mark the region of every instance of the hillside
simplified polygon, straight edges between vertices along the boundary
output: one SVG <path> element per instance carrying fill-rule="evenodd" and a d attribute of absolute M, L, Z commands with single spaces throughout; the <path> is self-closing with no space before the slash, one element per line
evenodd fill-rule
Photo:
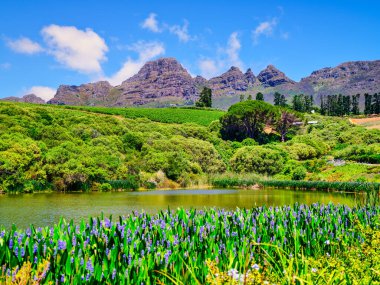
<path fill-rule="evenodd" d="M 348 120 L 340 118 L 328 118 L 307 115 L 308 120 L 319 120 L 318 126 L 302 128 L 281 144 L 275 134 L 270 134 L 270 141 L 260 146 L 252 139 L 241 141 L 224 141 L 220 136 L 220 126 L 217 120 L 224 112 L 189 109 L 160 109 L 153 111 L 149 109 L 101 108 L 58 106 L 0 102 L 0 192 L 52 190 L 65 191 L 93 189 L 99 190 L 102 184 L 107 181 L 128 181 L 128 187 L 162 188 L 194 186 L 207 183 L 209 176 L 217 174 L 222 175 L 234 169 L 239 173 L 243 173 L 245 168 L 236 167 L 237 163 L 246 164 L 254 155 L 269 154 L 277 158 L 273 160 L 262 157 L 263 167 L 258 174 L 262 177 L 266 177 L 266 173 L 273 162 L 276 166 L 270 170 L 272 179 L 291 179 L 300 175 L 309 180 L 340 181 L 380 181 L 380 167 L 375 163 L 379 163 L 380 130 L 370 130 L 350 124 Z M 335 159 L 342 160 L 346 163 L 334 163 Z"/>

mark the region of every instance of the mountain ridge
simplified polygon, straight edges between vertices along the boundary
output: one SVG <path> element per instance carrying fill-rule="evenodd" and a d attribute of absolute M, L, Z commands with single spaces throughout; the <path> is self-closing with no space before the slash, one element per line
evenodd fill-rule
<path fill-rule="evenodd" d="M 380 60 L 368 61 L 351 61 L 342 63 L 334 67 L 327 67 L 313 71 L 310 75 L 303 78 L 298 82 L 291 79 L 283 72 L 271 64 L 255 75 L 249 67 L 245 73 L 235 66 L 230 67 L 227 71 L 218 76 L 208 79 L 201 76 L 192 77 L 188 71 L 174 58 L 170 57 L 149 61 L 133 76 L 125 80 L 120 85 L 112 86 L 108 81 L 101 81 L 83 84 L 78 86 L 60 85 L 55 96 L 46 103 L 53 104 L 103 106 L 137 106 L 141 105 L 152 106 L 192 105 L 197 99 L 203 87 L 210 87 L 213 92 L 215 107 L 226 108 L 237 101 L 240 95 L 253 95 L 258 92 L 262 92 L 265 96 L 265 100 L 271 102 L 273 98 L 273 93 L 277 91 L 288 96 L 299 93 L 314 95 L 317 100 L 320 95 L 324 95 L 341 93 L 345 95 L 349 95 L 380 92 Z"/>

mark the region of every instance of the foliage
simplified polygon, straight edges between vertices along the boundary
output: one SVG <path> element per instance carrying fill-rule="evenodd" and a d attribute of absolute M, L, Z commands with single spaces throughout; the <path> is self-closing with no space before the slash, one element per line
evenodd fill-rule
<path fill-rule="evenodd" d="M 275 92 L 274 95 L 274 105 L 276 106 L 285 107 L 287 104 L 286 99 L 284 94 L 281 94 L 277 92 Z"/>
<path fill-rule="evenodd" d="M 307 172 L 305 168 L 301 166 L 300 166 L 296 168 L 295 168 L 292 174 L 292 180 L 301 180 L 305 179 Z"/>
<path fill-rule="evenodd" d="M 275 172 L 270 168 L 265 171 L 261 168 L 259 173 L 275 173 L 273 179 L 290 180 L 296 167 L 306 167 L 308 180 L 379 182 L 379 156 L 380 130 L 370 130 L 351 124 L 346 118 L 326 117 L 314 114 L 299 114 L 284 108 L 275 107 L 262 101 L 249 100 L 233 105 L 228 113 L 214 110 L 184 109 L 173 108 L 161 109 L 81 107 L 40 105 L 0 102 L 0 192 L 31 192 L 55 190 L 60 191 L 81 191 L 98 190 L 101 184 L 111 181 L 128 181 L 133 176 L 136 184 L 111 189 L 129 189 L 194 185 L 206 180 L 208 175 L 220 174 L 237 169 L 236 158 L 240 155 L 239 166 L 242 170 L 252 163 L 252 155 L 241 156 L 245 148 L 265 144 L 265 151 L 269 153 L 273 150 L 281 155 L 282 164 L 275 166 Z M 298 120 L 317 121 L 316 125 L 293 127 L 294 115 Z M 154 185 L 149 182 L 151 176 L 161 171 L 165 175 L 164 181 Z M 345 165 L 334 165 L 336 159 L 344 160 Z M 286 143 L 280 142 L 281 134 L 285 135 Z M 253 137 L 246 134 L 255 132 Z M 158 122 L 151 121 L 156 117 Z"/>
<path fill-rule="evenodd" d="M 231 159 L 231 168 L 235 171 L 239 173 L 253 172 L 263 174 L 272 175 L 280 172 L 284 162 L 282 157 L 281 152 L 259 146 L 247 146 L 239 149 Z"/>
<path fill-rule="evenodd" d="M 314 100 L 312 95 L 296 94 L 298 95 L 294 95 L 292 99 L 292 109 L 298 112 L 306 112 L 308 113 L 312 111 L 313 107 Z"/>
<path fill-rule="evenodd" d="M 210 88 L 206 87 L 205 86 L 201 92 L 199 99 L 196 103 L 196 107 L 204 107 L 211 108 L 212 106 L 212 91 Z"/>
<path fill-rule="evenodd" d="M 230 107 L 227 114 L 221 117 L 220 120 L 222 126 L 221 131 L 221 135 L 223 139 L 243 141 L 246 138 L 251 138 L 258 141 L 263 140 L 264 132 L 264 127 L 275 121 L 277 115 L 276 108 L 269 104 L 262 101 L 250 101 L 252 100 L 238 103 Z"/>
<path fill-rule="evenodd" d="M 258 101 L 264 101 L 264 95 L 260 92 L 259 91 L 256 95 L 255 99 Z"/>
<path fill-rule="evenodd" d="M 36 228 L 32 226 L 24 231 L 13 226 L 10 230 L 0 229 L 0 256 L 1 280 L 15 281 L 19 277 L 26 281 L 40 280 L 39 284 L 57 283 L 62 284 L 142 284 L 167 284 L 174 281 L 185 284 L 203 284 L 214 279 L 210 275 L 216 271 L 229 273 L 235 277 L 241 273 L 245 275 L 249 271 L 257 278 L 277 283 L 289 284 L 294 276 L 302 278 L 310 277 L 310 284 L 319 280 L 334 270 L 334 265 L 343 275 L 339 274 L 333 278 L 355 278 L 356 273 L 359 280 L 379 281 L 378 266 L 379 225 L 377 221 L 380 213 L 380 208 L 368 206 L 350 209 L 346 206 L 341 206 L 313 204 L 309 206 L 297 204 L 291 207 L 263 207 L 231 211 L 210 209 L 200 211 L 179 209 L 175 211 L 165 211 L 152 216 L 145 213 L 134 213 L 123 218 L 91 218 L 88 223 L 82 222 L 77 225 L 62 220 L 52 227 Z"/>

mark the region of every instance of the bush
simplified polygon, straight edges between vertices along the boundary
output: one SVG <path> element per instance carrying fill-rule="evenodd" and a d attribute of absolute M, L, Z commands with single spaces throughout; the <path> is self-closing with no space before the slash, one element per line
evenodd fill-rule
<path fill-rule="evenodd" d="M 100 186 L 100 190 L 103 192 L 107 192 L 112 190 L 112 186 L 108 183 L 102 183 Z"/>
<path fill-rule="evenodd" d="M 298 167 L 293 171 L 292 176 L 292 180 L 303 180 L 306 176 L 307 173 L 305 168 L 301 166 Z"/>
<path fill-rule="evenodd" d="M 259 146 L 247 146 L 239 149 L 231 159 L 230 161 L 232 169 L 237 172 L 241 173 L 254 172 L 262 174 L 273 175 L 277 173 L 281 172 L 284 163 L 283 158 L 280 151 L 270 149 Z"/>

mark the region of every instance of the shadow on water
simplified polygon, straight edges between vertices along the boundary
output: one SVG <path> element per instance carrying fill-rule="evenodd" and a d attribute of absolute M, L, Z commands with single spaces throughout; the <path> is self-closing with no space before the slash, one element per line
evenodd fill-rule
<path fill-rule="evenodd" d="M 263 205 L 274 206 L 291 205 L 295 203 L 311 204 L 316 202 L 325 203 L 345 204 L 351 207 L 355 205 L 355 198 L 353 194 L 309 191 L 297 191 L 277 189 L 245 190 L 214 189 L 210 190 L 177 190 L 133 192 L 55 193 L 22 194 L 16 195 L 6 195 L 0 196 L 0 224 L 8 228 L 14 223 L 19 227 L 24 228 L 32 224 L 39 226 L 51 225 L 57 222 L 60 217 L 77 222 L 82 219 L 91 216 L 99 216 L 102 212 L 107 216 L 112 214 L 114 216 L 127 215 L 136 210 L 153 214 L 166 209 L 175 209 L 179 207 L 202 209 L 206 207 L 212 207 L 229 209 L 242 208 L 250 208 Z"/>

